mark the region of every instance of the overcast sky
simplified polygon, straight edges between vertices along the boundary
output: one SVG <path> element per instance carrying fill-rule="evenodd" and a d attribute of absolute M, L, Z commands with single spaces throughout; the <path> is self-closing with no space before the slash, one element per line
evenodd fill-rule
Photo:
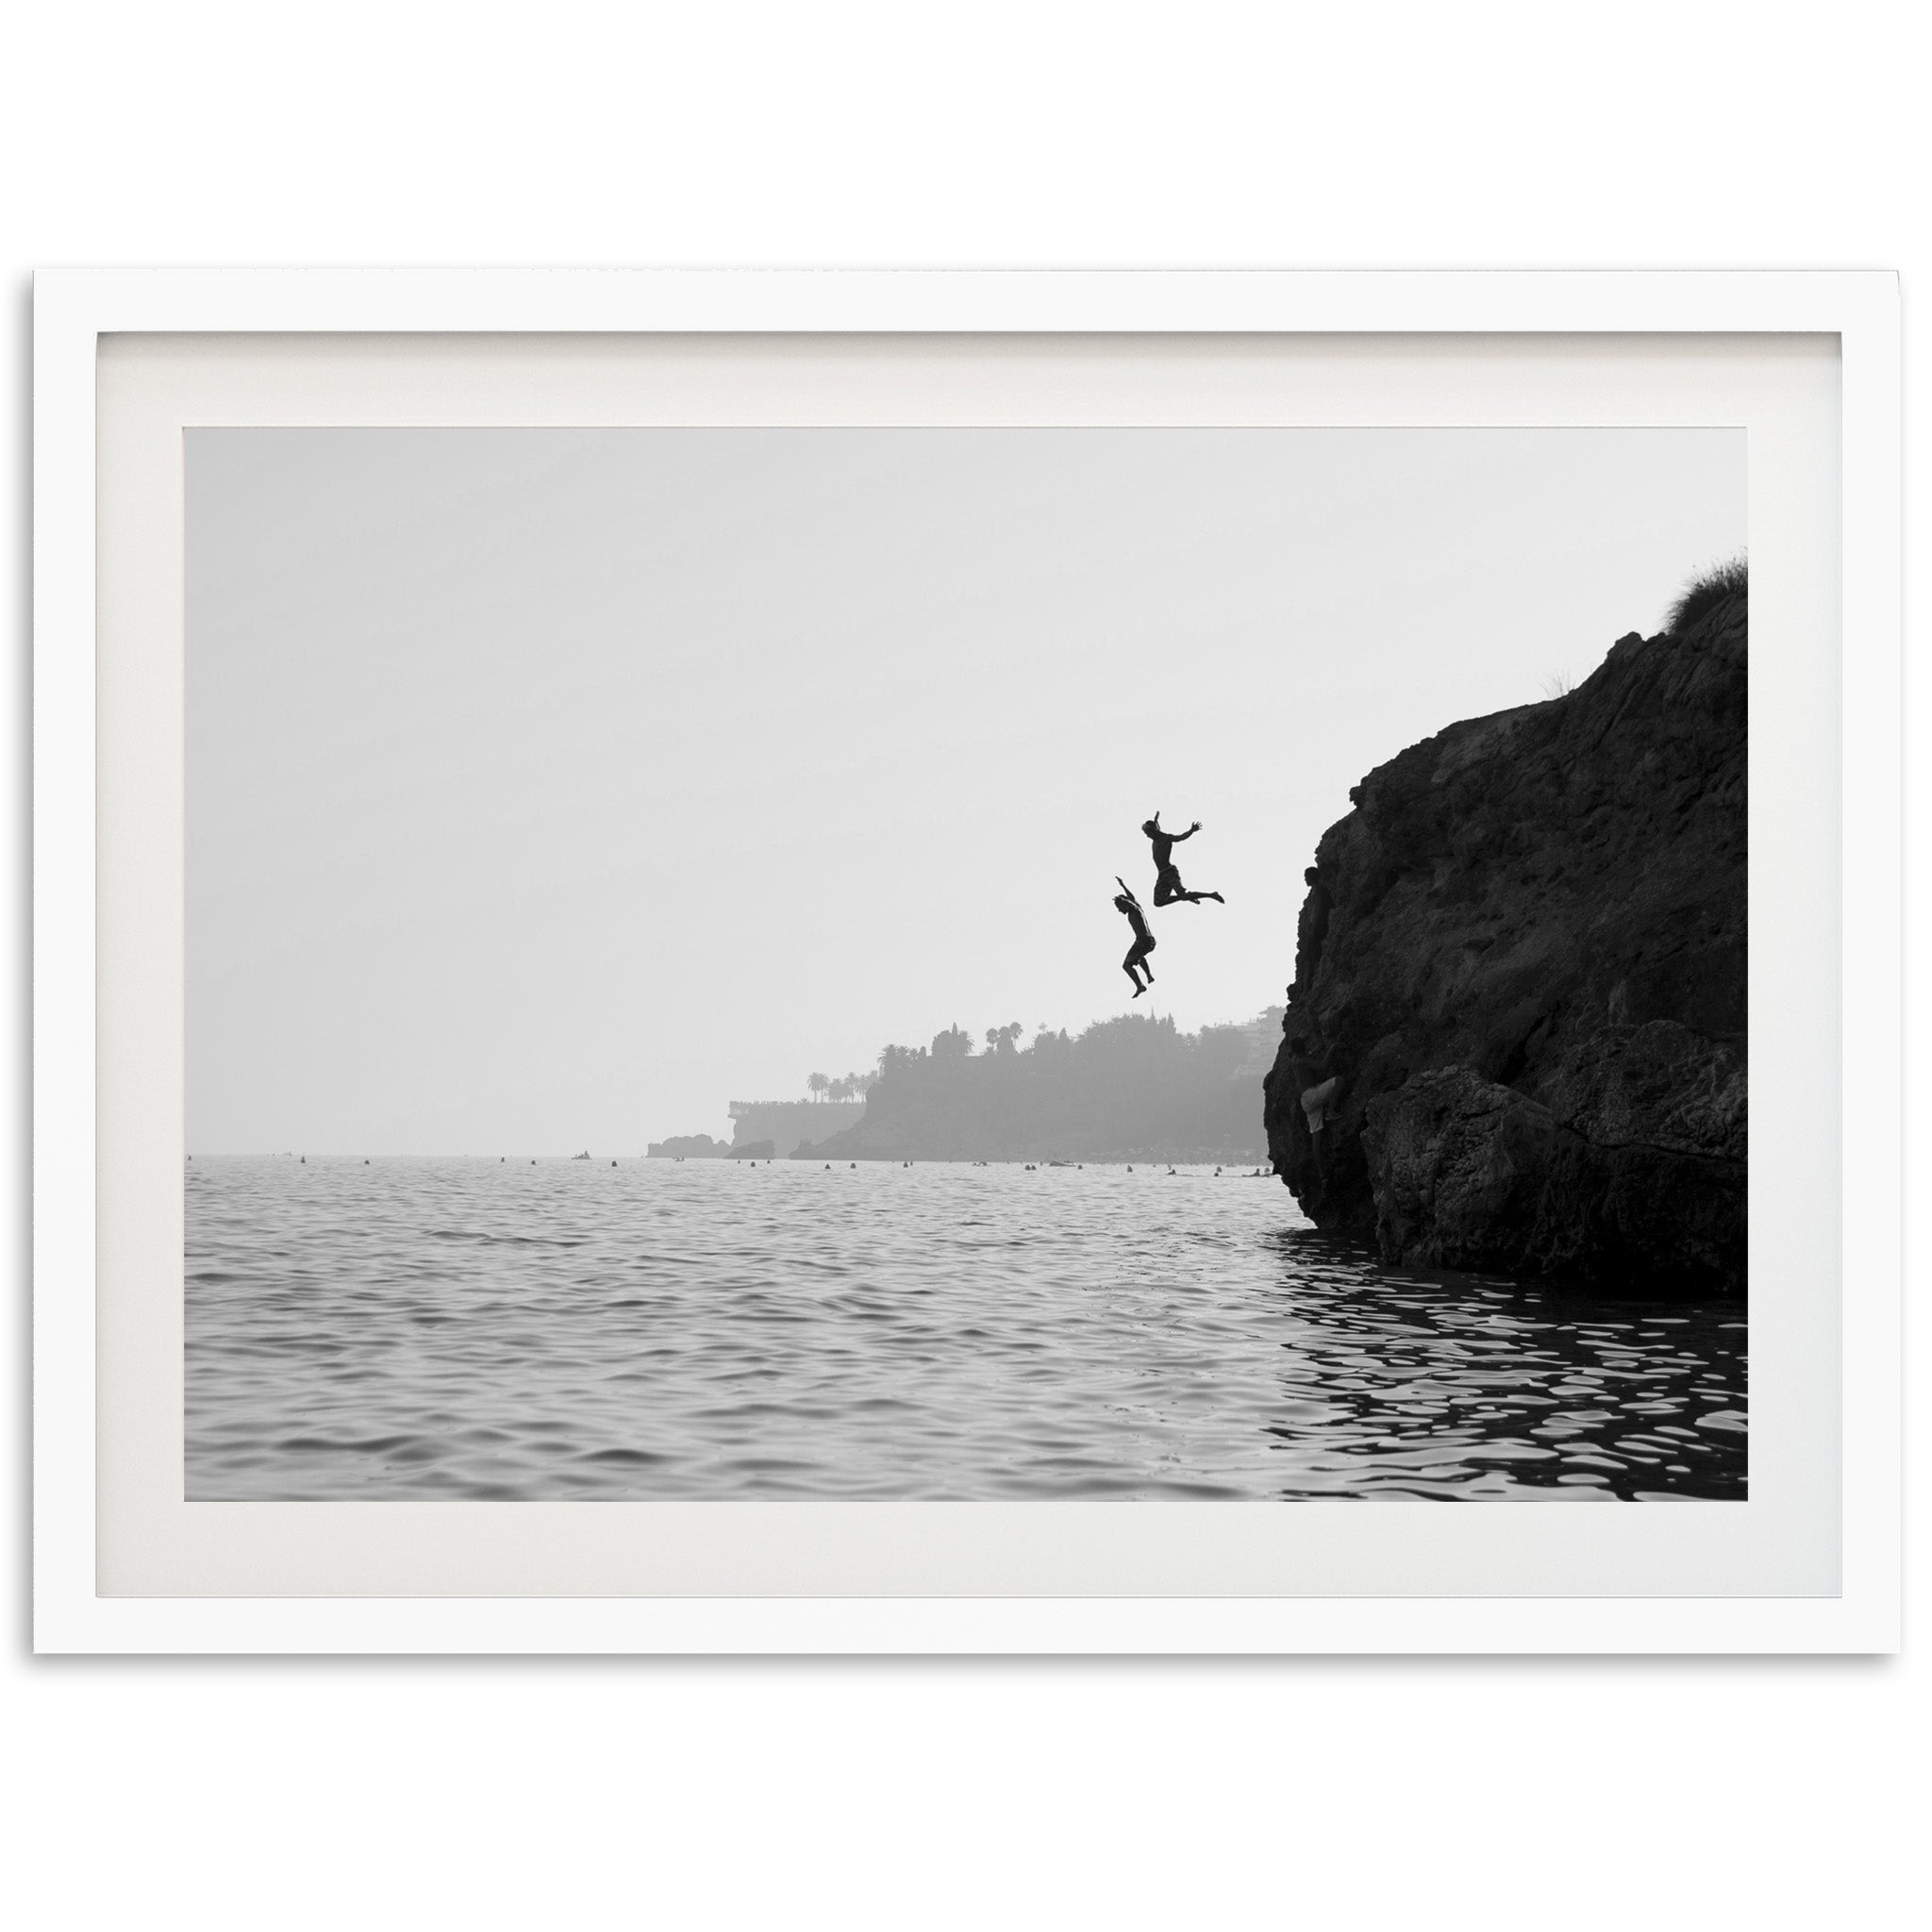
<path fill-rule="evenodd" d="M 807 1074 L 869 1067 L 885 1042 L 923 1043 L 947 1024 L 1080 1026 L 1129 1006 L 1114 873 L 1152 898 L 1144 817 L 1206 828 L 1176 853 L 1188 885 L 1223 890 L 1229 904 L 1162 909 L 1151 1007 L 1192 1029 L 1282 999 L 1306 863 L 1362 773 L 1456 720 L 1538 700 L 1552 675 L 1586 675 L 1625 631 L 1652 632 L 1687 575 L 1745 544 L 1744 437 L 1729 430 L 950 429 L 195 430 L 188 434 L 188 1144 L 193 1152 L 636 1153 L 668 1133 L 728 1133 L 727 1100 L 803 1096 Z"/>

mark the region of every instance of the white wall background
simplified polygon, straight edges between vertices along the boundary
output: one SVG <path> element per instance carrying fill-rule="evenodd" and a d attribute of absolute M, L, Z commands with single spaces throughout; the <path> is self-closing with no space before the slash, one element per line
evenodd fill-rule
<path fill-rule="evenodd" d="M 172 8 L 38 7 L 10 25 L 0 144 L 12 378 L 5 387 L 8 600 L 21 642 L 0 698 L 15 766 L 9 904 L 25 902 L 27 273 L 35 264 L 277 262 L 1061 266 L 1896 266 L 1907 273 L 1908 458 L 1923 446 L 1916 279 L 1932 266 L 1919 186 L 1928 166 L 1918 76 L 1889 5 L 1764 11 L 1693 0 L 1565 12 L 1536 4 L 1308 9 L 1277 6 L 570 6 L 522 12 L 361 2 L 277 10 L 186 1 Z M 7 1324 L 8 1648 L 0 1674 L 6 1906 L 27 1925 L 961 1924 L 1763 1926 L 1904 1924 L 1923 1893 L 1924 1658 L 1836 1664 L 1549 1662 L 1219 1665 L 35 1663 L 25 1654 L 25 1318 Z M 11 1110 L 10 1254 L 26 1274 L 25 1104 Z M 25 914 L 19 915 L 6 1070 L 25 1093 Z M 1912 683 L 1907 724 L 1924 740 L 1924 691 Z"/>

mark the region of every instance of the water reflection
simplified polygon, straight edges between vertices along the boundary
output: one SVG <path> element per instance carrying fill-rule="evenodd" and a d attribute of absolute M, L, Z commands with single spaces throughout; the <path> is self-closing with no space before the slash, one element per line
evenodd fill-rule
<path fill-rule="evenodd" d="M 1737 1305 L 1604 1304 L 1479 1279 L 1386 1274 L 1370 1257 L 1307 1229 L 1279 1184 L 1212 1172 L 810 1165 L 196 1159 L 187 1174 L 187 1485 L 194 1498 L 1442 1498 L 1563 1501 L 1743 1496 L 1746 1473 L 1744 1313 Z"/>
<path fill-rule="evenodd" d="M 1382 1272 L 1365 1253 L 1305 1229 L 1272 1236 L 1282 1265 L 1274 1294 L 1283 1320 L 1282 1417 L 1268 1425 L 1289 1467 L 1277 1492 L 1285 1496 L 1538 1497 L 1554 1499 L 1742 1496 L 1746 1480 L 1746 1324 L 1741 1307 L 1694 1307 L 1657 1302 L 1617 1302 L 1474 1277 Z"/>

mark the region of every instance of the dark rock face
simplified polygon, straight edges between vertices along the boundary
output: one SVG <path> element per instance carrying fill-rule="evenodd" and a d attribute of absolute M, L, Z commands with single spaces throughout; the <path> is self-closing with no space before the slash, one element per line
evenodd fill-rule
<path fill-rule="evenodd" d="M 1746 594 L 1740 590 L 1678 635 L 1624 638 L 1588 682 L 1567 696 L 1454 725 L 1370 774 L 1351 794 L 1356 808 L 1323 837 L 1303 918 L 1282 1046 L 1266 1082 L 1265 1120 L 1274 1165 L 1319 1227 L 1374 1237 L 1388 1261 L 1573 1279 L 1638 1294 L 1744 1291 L 1746 1174 Z"/>

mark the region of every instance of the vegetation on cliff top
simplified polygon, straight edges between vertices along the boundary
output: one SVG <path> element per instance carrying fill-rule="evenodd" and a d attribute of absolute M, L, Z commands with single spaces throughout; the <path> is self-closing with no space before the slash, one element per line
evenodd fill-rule
<path fill-rule="evenodd" d="M 1666 623 L 1667 635 L 1677 636 L 1734 593 L 1748 592 L 1748 558 L 1743 552 L 1693 576 L 1671 608 Z"/>

